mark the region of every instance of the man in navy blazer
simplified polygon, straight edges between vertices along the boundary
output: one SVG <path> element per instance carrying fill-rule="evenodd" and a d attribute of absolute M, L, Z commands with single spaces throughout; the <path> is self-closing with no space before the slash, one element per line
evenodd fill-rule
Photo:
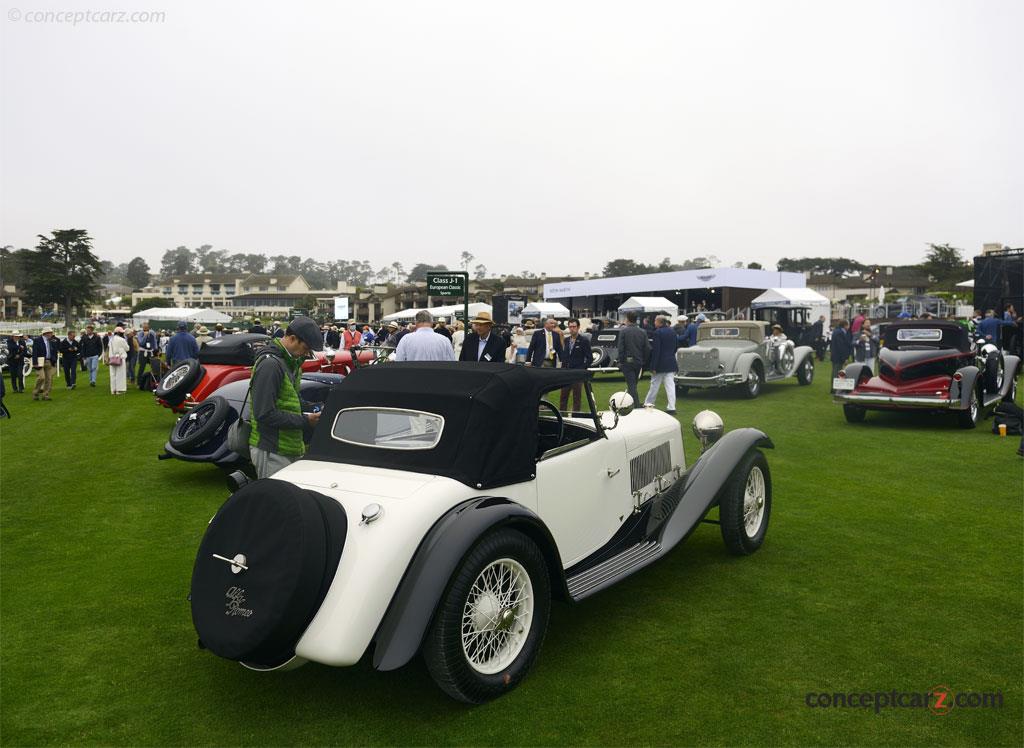
<path fill-rule="evenodd" d="M 531 339 L 527 353 L 527 365 L 542 367 L 554 368 L 559 361 L 563 361 L 563 349 L 561 336 L 557 329 L 557 322 L 552 316 L 545 321 L 543 328 L 535 331 Z"/>
<path fill-rule="evenodd" d="M 591 345 L 589 340 L 580 334 L 580 321 L 574 318 L 568 321 L 569 334 L 563 343 L 563 368 L 586 370 L 591 364 Z M 565 412 L 571 392 L 573 403 L 573 412 L 581 411 L 582 381 L 561 389 L 559 409 Z"/>
<path fill-rule="evenodd" d="M 678 342 L 675 331 L 669 326 L 670 320 L 663 316 L 657 316 L 655 323 L 655 328 L 652 344 L 649 369 L 652 373 L 650 386 L 644 404 L 653 406 L 656 402 L 659 390 L 663 385 L 666 392 L 668 406 L 666 412 L 672 415 L 676 414 L 676 393 L 674 376 L 678 369 L 676 358 L 676 353 Z"/>
<path fill-rule="evenodd" d="M 463 361 L 487 363 L 505 363 L 506 347 L 503 338 L 493 330 L 494 322 L 489 312 L 481 312 L 470 321 L 473 331 L 465 335 L 459 361 Z"/>

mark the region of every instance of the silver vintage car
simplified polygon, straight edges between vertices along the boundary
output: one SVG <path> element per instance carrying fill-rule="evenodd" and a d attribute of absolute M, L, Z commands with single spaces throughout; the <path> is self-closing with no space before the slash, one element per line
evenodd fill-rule
<path fill-rule="evenodd" d="M 757 398 L 764 383 L 795 376 L 801 385 L 810 385 L 814 375 L 814 359 L 812 346 L 795 346 L 792 340 L 774 341 L 766 335 L 767 323 L 763 321 L 723 320 L 702 323 L 697 332 L 697 345 L 677 350 L 676 357 L 679 371 L 675 376 L 677 391 L 684 395 L 690 388 L 713 388 L 731 386 L 739 386 L 746 397 Z"/>

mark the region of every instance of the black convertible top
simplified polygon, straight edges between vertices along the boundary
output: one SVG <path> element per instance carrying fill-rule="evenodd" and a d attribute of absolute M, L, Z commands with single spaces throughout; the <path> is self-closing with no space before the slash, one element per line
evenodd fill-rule
<path fill-rule="evenodd" d="M 972 348 L 972 342 L 967 329 L 955 321 L 934 319 L 914 320 L 896 321 L 885 325 L 881 333 L 881 345 L 891 350 L 954 349 L 963 352 L 969 352 Z M 937 330 L 940 334 L 939 339 L 928 339 L 925 330 Z M 902 329 L 910 332 L 904 334 L 905 339 L 901 341 L 899 333 Z"/>
<path fill-rule="evenodd" d="M 216 364 L 252 366 L 255 362 L 256 353 L 271 340 L 270 336 L 261 334 L 236 333 L 209 341 L 201 348 L 198 359 L 201 364 Z"/>
<path fill-rule="evenodd" d="M 538 401 L 545 392 L 591 378 L 589 372 L 579 369 L 543 369 L 506 364 L 458 362 L 393 362 L 382 365 L 358 368 L 331 392 L 307 454 L 308 458 L 447 476 L 473 487 L 486 488 L 525 481 L 534 478 L 538 431 Z M 445 417 L 441 438 L 434 448 L 423 450 L 397 450 L 359 445 L 335 439 L 331 434 L 337 415 L 342 409 L 374 406 L 422 411 Z"/>

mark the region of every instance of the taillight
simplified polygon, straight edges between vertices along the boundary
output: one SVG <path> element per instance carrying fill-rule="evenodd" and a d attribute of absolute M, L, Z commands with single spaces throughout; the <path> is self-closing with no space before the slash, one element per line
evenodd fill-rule
<path fill-rule="evenodd" d="M 840 371 L 838 374 L 838 378 L 843 379 L 847 378 L 845 377 L 847 376 L 845 371 Z"/>
<path fill-rule="evenodd" d="M 962 381 L 963 377 L 962 373 L 958 371 L 952 377 L 954 381 L 958 382 Z"/>

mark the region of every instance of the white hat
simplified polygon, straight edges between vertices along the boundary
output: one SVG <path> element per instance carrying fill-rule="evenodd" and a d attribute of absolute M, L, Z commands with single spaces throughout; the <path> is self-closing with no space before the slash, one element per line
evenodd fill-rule
<path fill-rule="evenodd" d="M 50 327 L 45 327 L 41 332 L 41 334 L 53 333 L 54 332 L 52 328 Z"/>
<path fill-rule="evenodd" d="M 678 317 L 678 321 L 688 321 L 689 319 L 690 318 L 686 315 L 682 315 Z"/>
<path fill-rule="evenodd" d="M 10 334 L 14 337 L 18 337 L 22 336 L 22 334 L 19 330 L 15 329 L 14 328 Z"/>

